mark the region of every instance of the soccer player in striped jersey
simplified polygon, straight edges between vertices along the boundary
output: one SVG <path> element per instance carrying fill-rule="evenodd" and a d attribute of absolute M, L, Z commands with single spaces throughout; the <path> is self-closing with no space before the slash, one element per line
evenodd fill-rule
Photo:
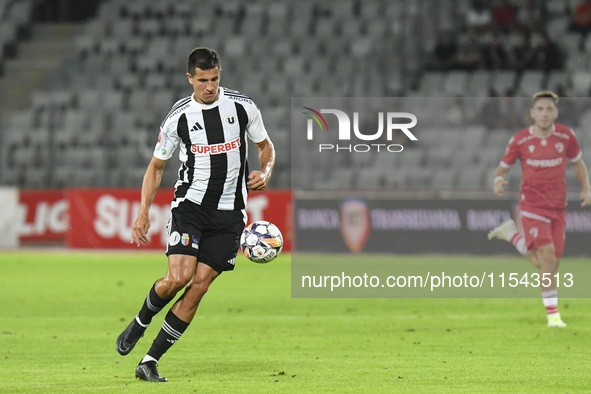
<path fill-rule="evenodd" d="M 177 148 L 182 162 L 171 207 L 171 218 L 167 226 L 168 236 L 167 252 L 168 268 L 166 275 L 155 282 L 148 294 L 139 313 L 117 339 L 116 348 L 121 355 L 127 355 L 143 335 L 153 317 L 171 301 L 180 290 L 184 289 L 184 293 L 170 309 L 149 351 L 136 368 L 136 377 L 147 381 L 164 382 L 168 379 L 159 375 L 157 364 L 161 356 L 179 339 L 192 320 L 202 298 L 211 284 L 222 272 L 233 270 L 239 245 L 239 237 L 246 224 L 245 210 L 248 190 L 262 190 L 266 188 L 275 162 L 275 150 L 267 134 L 259 109 L 250 98 L 236 91 L 220 87 L 221 62 L 217 53 L 209 48 L 195 48 L 188 57 L 188 79 L 193 88 L 193 93 L 175 104 L 162 122 L 153 157 L 144 175 L 140 211 L 132 229 L 131 242 L 138 246 L 149 243 L 148 230 L 150 226 L 149 209 L 160 183 L 165 164 Z M 249 172 L 247 157 L 247 137 L 257 145 L 261 170 Z"/>
<path fill-rule="evenodd" d="M 567 203 L 566 168 L 569 160 L 582 187 L 581 198 L 583 207 L 591 204 L 591 189 L 588 172 L 573 130 L 554 121 L 558 118 L 558 95 L 548 91 L 536 93 L 533 97 L 530 113 L 535 125 L 522 129 L 511 138 L 495 175 L 493 190 L 497 196 L 502 197 L 504 193 L 504 186 L 508 184 L 505 179 L 512 165 L 519 158 L 523 172 L 519 199 L 519 206 L 525 237 L 519 233 L 513 220 L 509 220 L 492 230 L 488 235 L 489 239 L 497 238 L 510 242 L 540 270 L 543 303 L 546 308 L 549 327 L 566 327 L 558 311 L 558 296 L 554 275 L 558 268 L 565 244 L 565 215 Z"/>

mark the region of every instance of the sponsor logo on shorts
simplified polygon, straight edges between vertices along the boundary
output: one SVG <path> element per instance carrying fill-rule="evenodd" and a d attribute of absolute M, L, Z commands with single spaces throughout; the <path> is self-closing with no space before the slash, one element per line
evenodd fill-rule
<path fill-rule="evenodd" d="M 184 246 L 188 246 L 190 242 L 189 237 L 189 235 L 185 233 L 184 232 L 181 238 L 181 244 Z"/>
<path fill-rule="evenodd" d="M 228 263 L 229 264 L 234 266 L 235 264 L 235 258 L 233 258 L 227 261 Z"/>
<path fill-rule="evenodd" d="M 170 235 L 169 241 L 169 245 L 172 246 L 174 246 L 178 244 L 181 238 L 180 234 L 176 231 Z"/>

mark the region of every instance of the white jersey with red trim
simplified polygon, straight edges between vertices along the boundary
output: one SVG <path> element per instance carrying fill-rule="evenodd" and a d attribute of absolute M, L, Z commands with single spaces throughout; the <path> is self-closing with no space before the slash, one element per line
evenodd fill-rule
<path fill-rule="evenodd" d="M 522 129 L 511 138 L 506 149 L 500 165 L 505 168 L 510 168 L 518 158 L 521 163 L 523 175 L 519 200 L 521 211 L 530 208 L 563 209 L 567 206 L 567 196 L 566 175 L 567 161 L 575 162 L 581 159 L 582 153 L 573 130 L 563 125 L 555 123 L 551 134 L 547 137 L 540 137 L 535 134 L 532 126 Z"/>

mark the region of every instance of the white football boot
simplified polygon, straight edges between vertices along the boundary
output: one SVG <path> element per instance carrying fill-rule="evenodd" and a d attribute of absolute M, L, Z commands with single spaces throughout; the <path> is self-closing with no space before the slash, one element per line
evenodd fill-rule
<path fill-rule="evenodd" d="M 488 239 L 491 240 L 494 238 L 496 238 L 510 242 L 513 237 L 518 231 L 516 227 L 515 223 L 512 219 L 508 219 L 508 220 L 492 230 L 488 234 Z"/>
<path fill-rule="evenodd" d="M 551 315 L 547 315 L 548 321 L 548 327 L 565 327 L 568 325 L 567 324 L 563 322 L 561 318 L 560 313 L 556 313 Z"/>

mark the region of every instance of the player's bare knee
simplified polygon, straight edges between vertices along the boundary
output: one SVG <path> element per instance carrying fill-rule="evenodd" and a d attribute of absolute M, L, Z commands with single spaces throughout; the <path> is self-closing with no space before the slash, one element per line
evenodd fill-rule
<path fill-rule="evenodd" d="M 179 275 L 168 275 L 162 279 L 159 284 L 161 289 L 165 292 L 167 296 L 173 296 L 179 291 L 185 287 L 190 281 L 192 277 L 185 275 L 177 276 Z"/>
<path fill-rule="evenodd" d="M 555 267 L 558 261 L 556 255 L 555 249 L 553 244 L 547 244 L 549 245 L 544 245 L 538 248 L 536 252 L 538 258 L 542 266 L 550 268 Z"/>
<path fill-rule="evenodd" d="M 205 281 L 202 281 L 198 282 L 192 282 L 188 287 L 188 291 L 193 295 L 197 295 L 201 297 L 202 296 L 208 291 L 209 285 L 210 284 Z"/>

